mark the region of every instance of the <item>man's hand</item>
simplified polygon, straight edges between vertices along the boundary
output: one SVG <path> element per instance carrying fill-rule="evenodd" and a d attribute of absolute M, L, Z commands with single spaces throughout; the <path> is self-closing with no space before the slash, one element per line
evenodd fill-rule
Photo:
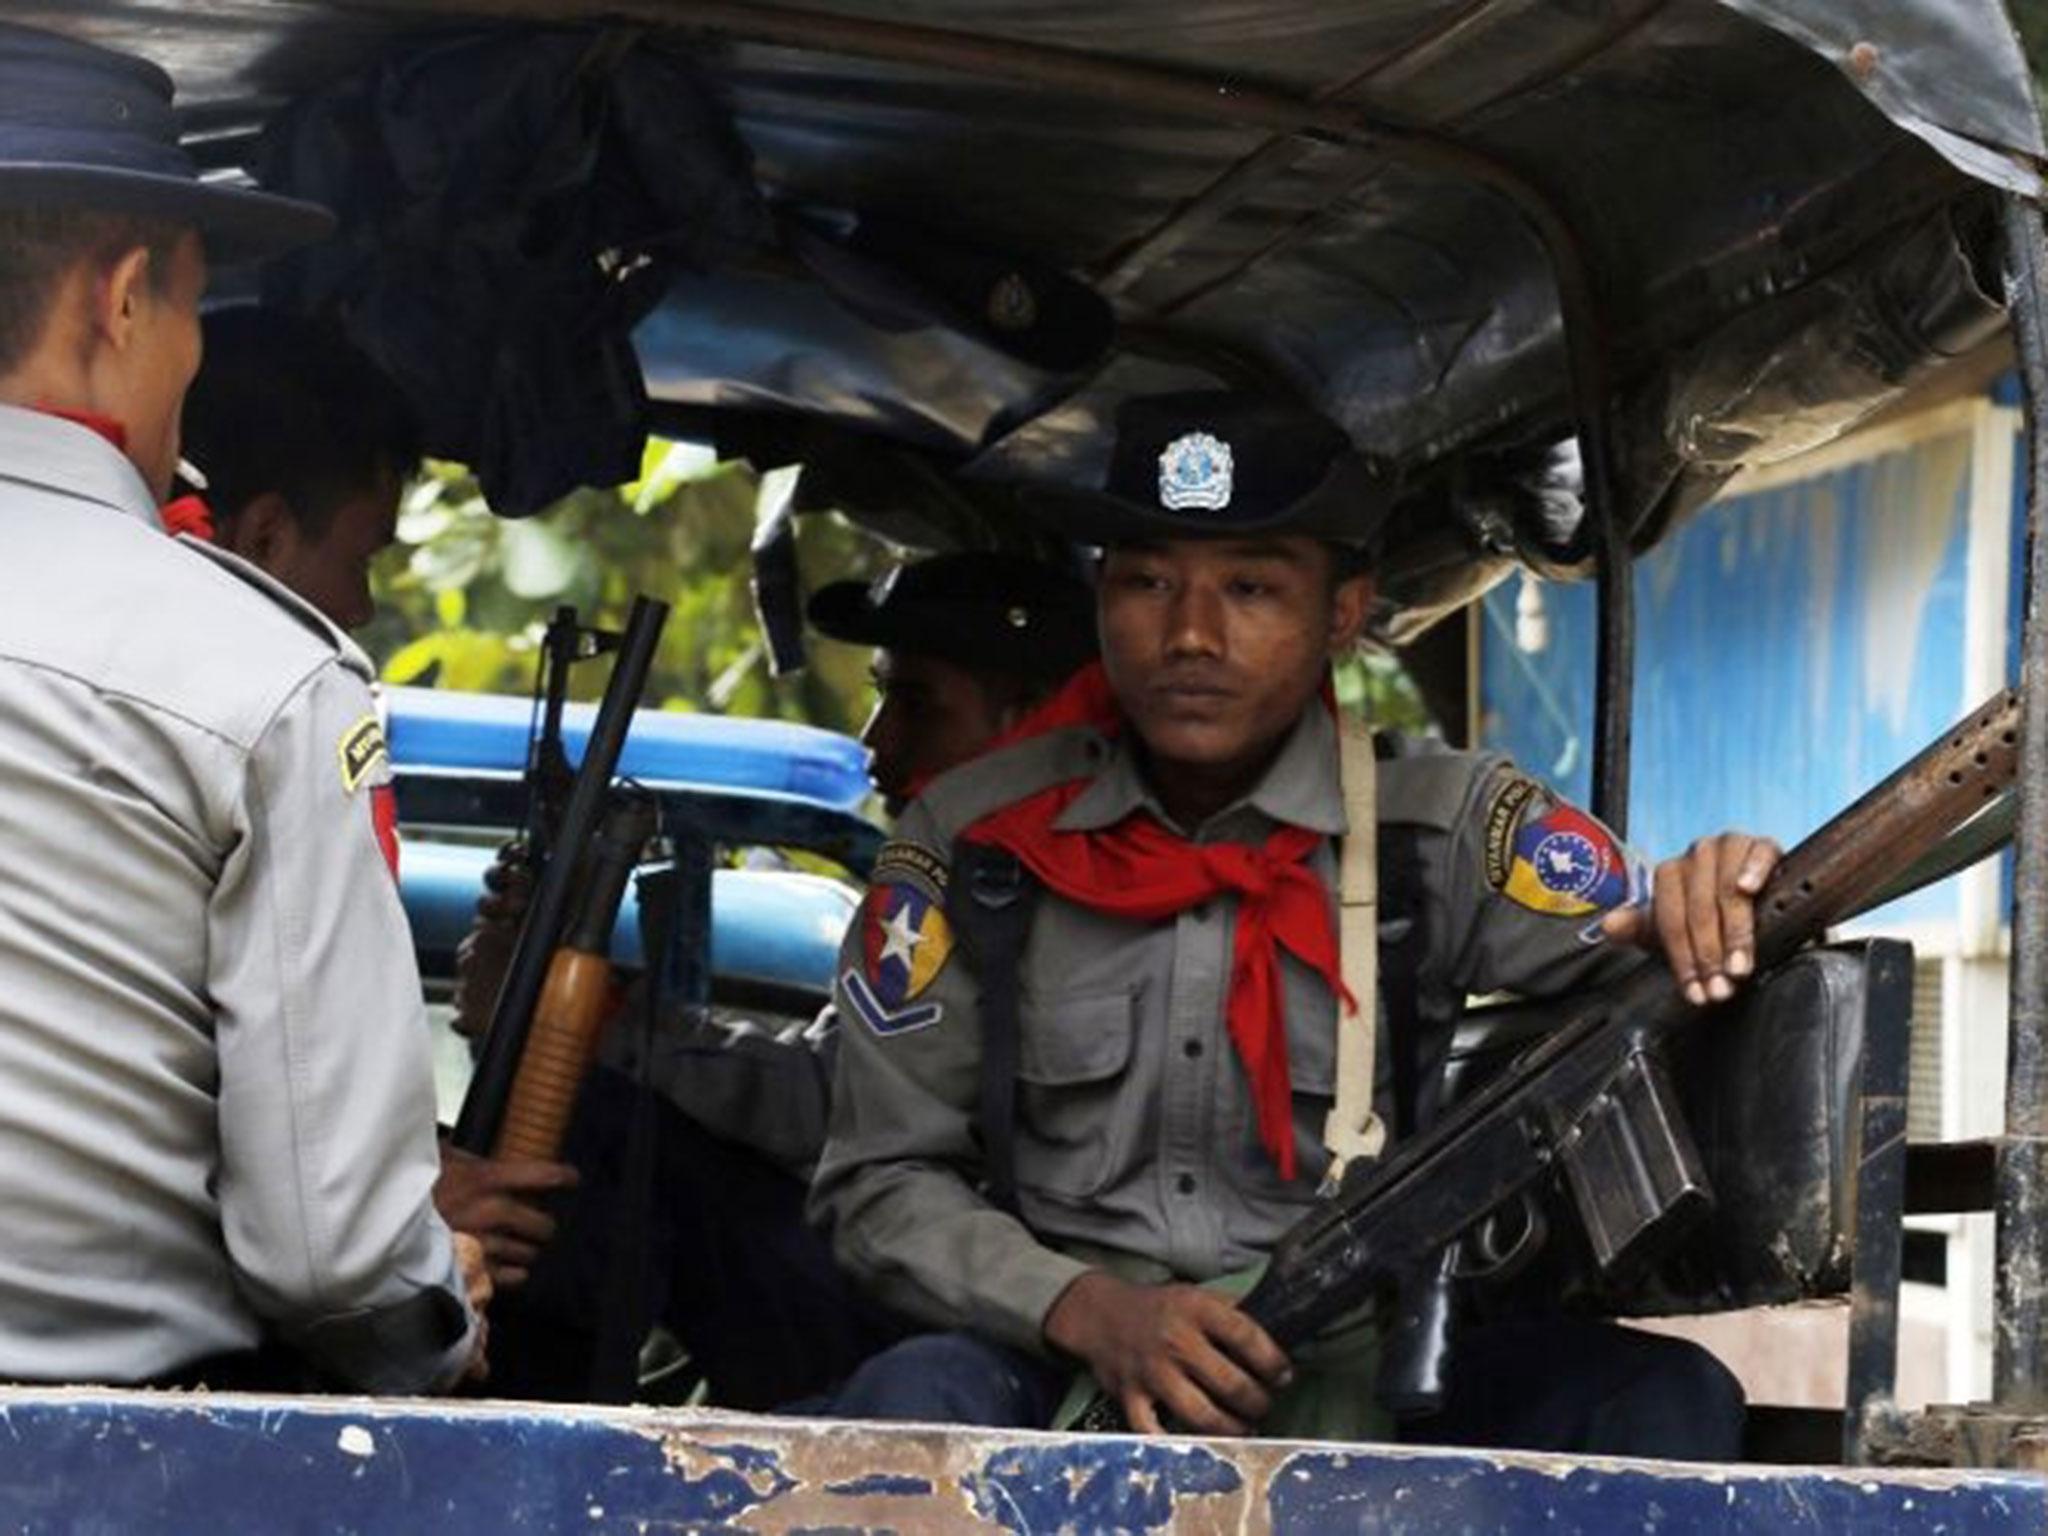
<path fill-rule="evenodd" d="M 1729 832 L 1695 842 L 1684 855 L 1661 863 L 1655 871 L 1651 906 L 1620 909 L 1608 914 L 1601 925 L 1610 938 L 1661 949 L 1687 999 L 1696 1006 L 1728 1000 L 1755 966 L 1754 901 L 1782 854 L 1776 842 L 1738 832 Z"/>
<path fill-rule="evenodd" d="M 454 1252 L 469 1304 L 477 1323 L 470 1354 L 452 1386 L 465 1381 L 482 1382 L 488 1379 L 488 1306 L 495 1292 L 482 1245 L 473 1237 L 457 1231 L 453 1236 Z"/>
<path fill-rule="evenodd" d="M 1048 1344 L 1083 1361 L 1121 1407 L 1128 1423 L 1139 1433 L 1161 1433 L 1163 1414 L 1180 1428 L 1211 1435 L 1244 1436 L 1271 1410 L 1273 1394 L 1293 1380 L 1289 1360 L 1263 1329 L 1226 1297 L 1186 1284 L 1137 1286 L 1103 1271 L 1091 1270 L 1070 1284 L 1047 1313 L 1043 1331 Z"/>
<path fill-rule="evenodd" d="M 498 1160 L 479 1157 L 443 1143 L 442 1170 L 433 1190 L 434 1205 L 461 1241 L 473 1242 L 495 1285 L 509 1290 L 525 1282 L 534 1259 L 555 1233 L 556 1222 L 543 1206 L 546 1196 L 577 1184 L 578 1172 L 567 1164 L 521 1159 Z"/>
<path fill-rule="evenodd" d="M 457 946 L 454 1027 L 460 1033 L 475 1039 L 487 1030 L 535 884 L 523 843 L 505 844 L 484 874 L 485 890 L 477 904 L 475 922 Z"/>

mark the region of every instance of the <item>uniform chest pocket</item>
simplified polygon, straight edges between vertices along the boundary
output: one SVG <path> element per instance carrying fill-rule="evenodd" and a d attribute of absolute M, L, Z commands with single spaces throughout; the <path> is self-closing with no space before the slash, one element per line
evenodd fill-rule
<path fill-rule="evenodd" d="M 1132 1132 L 1130 1107 L 1119 1104 L 1131 1074 L 1136 998 L 1132 989 L 1051 994 L 1026 1000 L 1021 1008 L 1019 1121 L 1016 1171 L 1019 1184 L 1044 1194 L 1070 1200 L 1085 1200 L 1100 1192 L 1113 1176 L 1120 1146 L 1128 1146 Z"/>

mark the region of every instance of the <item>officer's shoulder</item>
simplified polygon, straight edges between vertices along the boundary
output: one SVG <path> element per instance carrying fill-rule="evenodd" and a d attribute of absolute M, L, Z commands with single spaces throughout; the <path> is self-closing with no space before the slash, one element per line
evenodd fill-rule
<path fill-rule="evenodd" d="M 191 539 L 179 539 L 179 546 L 198 556 L 223 577 L 261 600 L 251 613 L 250 623 L 259 623 L 279 635 L 289 649 L 282 659 L 289 670 L 333 660 L 370 682 L 374 676 L 365 656 L 336 625 L 296 591 L 250 562 L 213 544 Z"/>
<path fill-rule="evenodd" d="M 1074 727 L 1042 733 L 976 757 L 935 778 L 906 812 L 899 833 L 944 852 L 963 830 L 981 818 L 1049 786 L 1095 773 L 1105 762 L 1109 751 L 1104 736 L 1090 728 Z"/>
<path fill-rule="evenodd" d="M 139 518 L 111 513 L 63 518 L 37 562 L 51 589 L 36 602 L 19 604 L 0 622 L 9 654 L 63 671 L 93 689 L 131 699 L 246 750 L 318 671 L 333 668 L 339 648 L 188 539 L 174 539 Z"/>
<path fill-rule="evenodd" d="M 1498 753 L 1451 749 L 1429 738 L 1380 733 L 1375 739 L 1377 763 L 1376 804 L 1379 821 L 1448 831 L 1468 821 L 1476 812 L 1476 802 L 1523 778 L 1507 757 Z"/>

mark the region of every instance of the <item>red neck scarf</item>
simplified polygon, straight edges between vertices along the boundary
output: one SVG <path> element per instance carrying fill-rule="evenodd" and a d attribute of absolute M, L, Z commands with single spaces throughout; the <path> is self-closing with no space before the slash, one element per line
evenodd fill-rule
<path fill-rule="evenodd" d="M 1343 985 L 1326 886 L 1304 862 L 1323 835 L 1283 825 L 1260 846 L 1192 843 L 1140 809 L 1107 829 L 1056 830 L 1057 819 L 1093 782 L 1086 776 L 1054 784 L 976 821 L 964 834 L 973 840 L 1006 848 L 1058 895 L 1093 910 L 1141 921 L 1159 921 L 1228 893 L 1238 898 L 1227 1014 L 1230 1035 L 1251 1083 L 1261 1141 L 1283 1178 L 1293 1179 L 1296 1166 L 1282 980 L 1277 945 L 1316 971 L 1351 1013 L 1357 1006 Z M 1092 662 L 1006 736 L 1001 745 L 1077 724 L 1117 736 L 1123 725 L 1101 666 Z"/>
<path fill-rule="evenodd" d="M 174 536 L 183 533 L 208 542 L 214 541 L 215 532 L 210 509 L 200 496 L 186 495 L 175 498 L 159 509 L 166 532 Z M 116 419 L 97 413 L 39 404 L 33 407 L 37 412 L 82 426 L 102 437 L 117 450 L 125 453 L 127 441 L 125 425 Z"/>

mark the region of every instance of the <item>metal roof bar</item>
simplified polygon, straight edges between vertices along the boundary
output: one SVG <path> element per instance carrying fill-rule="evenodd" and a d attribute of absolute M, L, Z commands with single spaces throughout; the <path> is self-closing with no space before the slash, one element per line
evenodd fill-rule
<path fill-rule="evenodd" d="M 2026 405 L 2028 562 L 2020 681 L 2022 762 L 2032 767 L 2019 776 L 2012 924 L 2005 1132 L 1998 1163 L 1994 1361 L 1994 1396 L 2000 1407 L 2035 1412 L 2048 1411 L 2048 782 L 2039 770 L 2048 737 L 2048 315 L 2043 315 L 2048 266 L 2040 211 L 2019 197 L 2007 197 L 2004 217 L 2008 265 L 2007 294 Z"/>

